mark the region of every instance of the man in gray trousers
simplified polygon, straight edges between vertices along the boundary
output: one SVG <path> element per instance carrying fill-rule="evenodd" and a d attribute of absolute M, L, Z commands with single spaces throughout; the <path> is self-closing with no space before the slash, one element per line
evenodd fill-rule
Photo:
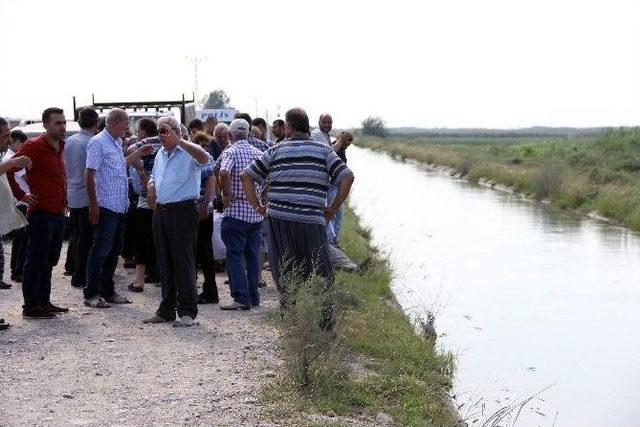
<path fill-rule="evenodd" d="M 198 216 L 196 201 L 199 196 L 202 167 L 210 166 L 211 156 L 200 146 L 180 138 L 180 125 L 174 117 L 163 117 L 158 120 L 158 132 L 163 146 L 156 155 L 152 174 L 149 179 L 147 200 L 150 207 L 154 208 L 153 221 L 153 232 L 156 248 L 156 253 L 162 288 L 162 302 L 154 315 L 143 323 L 156 323 L 171 322 L 176 319 L 176 311 L 181 321 L 173 322 L 173 326 L 192 326 L 197 315 L 196 268 L 195 254 L 198 229 Z"/>

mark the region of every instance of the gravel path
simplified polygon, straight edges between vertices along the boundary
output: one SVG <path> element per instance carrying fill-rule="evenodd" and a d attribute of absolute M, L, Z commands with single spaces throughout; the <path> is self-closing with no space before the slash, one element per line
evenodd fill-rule
<path fill-rule="evenodd" d="M 143 325 L 142 320 L 154 312 L 160 299 L 160 288 L 146 284 L 144 294 L 132 294 L 125 289 L 131 281 L 132 270 L 117 269 L 116 288 L 134 302 L 104 310 L 85 308 L 81 290 L 71 287 L 69 278 L 62 276 L 65 247 L 62 260 L 54 271 L 52 303 L 72 308 L 70 312 L 52 320 L 28 320 L 21 317 L 21 286 L 15 283 L 11 290 L 0 291 L 0 315 L 14 326 L 0 334 L 0 425 L 252 425 L 270 425 L 261 419 L 256 397 L 260 386 L 280 362 L 276 354 L 277 334 L 266 318 L 277 305 L 277 295 L 271 282 L 262 292 L 261 307 L 247 312 L 222 312 L 217 305 L 200 306 L 199 325 L 191 328 L 173 328 L 169 324 Z M 216 275 L 223 304 L 230 300 L 226 276 Z"/>

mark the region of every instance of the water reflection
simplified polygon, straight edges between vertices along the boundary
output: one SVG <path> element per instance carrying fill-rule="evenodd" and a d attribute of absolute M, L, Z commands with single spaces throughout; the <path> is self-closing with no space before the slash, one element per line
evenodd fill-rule
<path fill-rule="evenodd" d="M 437 314 L 436 326 L 444 346 L 458 355 L 458 371 L 455 390 L 462 413 L 475 414 L 479 419 L 507 404 L 533 395 L 549 385 L 553 386 L 530 401 L 520 416 L 520 425 L 563 425 L 639 425 L 640 411 L 635 403 L 639 397 L 640 301 L 640 240 L 635 233 L 586 220 L 562 210 L 523 200 L 517 196 L 490 190 L 459 180 L 426 172 L 418 166 L 393 160 L 387 156 L 354 147 L 350 160 L 357 177 L 350 201 L 366 226 L 372 227 L 374 243 L 388 255 L 395 271 L 393 287 L 399 302 L 411 316 L 418 317 L 431 310 Z"/>

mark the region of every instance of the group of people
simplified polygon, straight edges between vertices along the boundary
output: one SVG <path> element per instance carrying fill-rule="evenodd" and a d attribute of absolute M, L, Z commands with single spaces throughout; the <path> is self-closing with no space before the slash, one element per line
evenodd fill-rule
<path fill-rule="evenodd" d="M 51 302 L 52 268 L 58 263 L 65 234 L 65 214 L 69 214 L 69 241 L 65 271 L 74 287 L 82 288 L 84 305 L 94 308 L 108 308 L 114 304 L 131 304 L 131 299 L 115 289 L 114 274 L 120 257 L 125 258 L 125 266 L 136 268 L 128 291 L 143 292 L 145 284 L 159 282 L 163 295 L 157 311 L 143 322 L 148 323 L 173 322 L 174 326 L 192 326 L 198 313 L 198 305 L 219 303 L 212 244 L 213 210 L 222 210 L 220 234 L 226 250 L 226 265 L 232 302 L 219 308 L 226 310 L 249 310 L 260 305 L 259 287 L 263 267 L 267 261 L 280 294 L 285 294 L 286 276 L 292 268 L 303 278 L 316 273 L 328 283 L 333 282 L 333 266 L 350 270 L 358 267 L 340 250 L 338 241 L 342 216 L 342 204 L 348 195 L 355 176 L 347 166 L 346 151 L 354 137 L 349 133 L 341 133 L 338 138 L 331 138 L 332 117 L 324 113 L 312 133 L 306 111 L 297 107 L 286 112 L 284 120 L 273 121 L 270 134 L 266 120 L 238 112 L 231 123 L 193 120 L 184 127 L 174 117 L 142 118 L 135 123 L 135 136 L 129 133 L 130 120 L 125 110 L 114 108 L 101 120 L 97 112 L 89 107 L 79 112 L 80 131 L 66 139 L 66 120 L 62 108 L 47 108 L 41 116 L 45 133 L 29 140 L 20 131 L 11 131 L 8 122 L 0 117 L 0 152 L 4 152 L 0 166 L 0 175 L 6 174 L 0 186 L 14 197 L 9 206 L 1 206 L 0 234 L 11 232 L 11 281 L 22 283 L 24 318 L 50 319 L 69 310 Z M 202 292 L 198 295 L 196 283 L 198 266 L 204 278 Z M 4 255 L 0 260 L 0 274 L 4 266 Z M 0 280 L 0 288 L 12 286 Z M 1 320 L 0 330 L 9 325 Z"/>

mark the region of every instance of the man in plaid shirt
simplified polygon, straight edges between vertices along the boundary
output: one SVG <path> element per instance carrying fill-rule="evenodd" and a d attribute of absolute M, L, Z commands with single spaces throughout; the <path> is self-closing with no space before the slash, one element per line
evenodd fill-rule
<path fill-rule="evenodd" d="M 220 308 L 224 310 L 248 310 L 259 305 L 258 281 L 259 269 L 259 254 L 261 242 L 261 222 L 264 216 L 255 211 L 248 202 L 244 193 L 240 177 L 243 170 L 262 154 L 260 150 L 249 144 L 247 140 L 250 128 L 249 123 L 243 119 L 235 119 L 230 126 L 230 136 L 233 144 L 221 154 L 220 177 L 224 209 L 223 218 L 221 226 L 221 236 L 227 250 L 227 268 L 229 275 L 233 303 Z M 246 262 L 246 270 L 242 263 L 243 255 Z"/>

